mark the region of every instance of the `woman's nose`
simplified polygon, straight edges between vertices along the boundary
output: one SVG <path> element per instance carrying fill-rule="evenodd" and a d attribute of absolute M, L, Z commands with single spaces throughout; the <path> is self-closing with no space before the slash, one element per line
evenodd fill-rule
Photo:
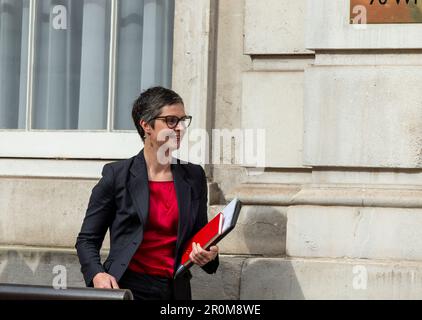
<path fill-rule="evenodd" d="M 184 131 L 186 129 L 184 123 L 181 121 L 180 121 L 175 128 L 176 131 Z"/>

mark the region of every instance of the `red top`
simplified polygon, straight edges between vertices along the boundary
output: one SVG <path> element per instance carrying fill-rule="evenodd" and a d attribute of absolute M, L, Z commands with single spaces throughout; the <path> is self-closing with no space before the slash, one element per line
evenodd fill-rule
<path fill-rule="evenodd" d="M 179 212 L 177 199 L 173 181 L 149 181 L 149 213 L 148 222 L 144 232 L 143 240 L 131 261 L 128 268 L 135 272 L 171 278 L 173 277 L 178 225 Z"/>

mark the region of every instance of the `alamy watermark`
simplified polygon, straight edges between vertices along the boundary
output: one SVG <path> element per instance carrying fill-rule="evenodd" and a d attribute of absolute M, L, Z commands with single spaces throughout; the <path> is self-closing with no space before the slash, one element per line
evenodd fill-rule
<path fill-rule="evenodd" d="M 61 265 L 58 265 L 54 266 L 52 271 L 54 275 L 52 283 L 52 287 L 57 290 L 63 290 L 67 289 L 67 270 L 65 266 Z"/>
<path fill-rule="evenodd" d="M 368 274 L 367 269 L 365 266 L 359 265 L 355 265 L 357 266 L 354 266 L 352 271 L 354 275 L 353 278 L 352 282 L 352 286 L 354 290 L 367 290 L 368 284 Z"/>
<path fill-rule="evenodd" d="M 51 25 L 53 29 L 58 30 L 67 30 L 68 26 L 67 21 L 67 10 L 66 6 L 62 5 L 56 5 L 52 7 L 51 14 Z"/>
<path fill-rule="evenodd" d="M 163 130 L 159 132 L 157 140 L 163 142 L 158 151 L 157 158 L 160 163 L 165 164 L 175 160 L 172 155 L 189 162 L 204 164 L 223 165 L 236 165 L 263 169 L 266 165 L 266 129 L 212 129 L 210 134 L 207 130 L 201 129 L 190 129 L 181 142 L 180 148 L 176 151 L 176 133 L 172 130 Z M 173 154 L 168 154 L 170 149 Z"/>

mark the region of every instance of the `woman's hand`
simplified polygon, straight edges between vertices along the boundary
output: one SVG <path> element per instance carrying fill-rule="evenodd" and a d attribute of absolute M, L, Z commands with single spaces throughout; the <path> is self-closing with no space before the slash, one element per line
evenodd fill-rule
<path fill-rule="evenodd" d="M 98 288 L 115 289 L 119 289 L 119 287 L 115 278 L 112 276 L 106 273 L 99 273 L 93 278 L 93 282 L 94 288 Z"/>
<path fill-rule="evenodd" d="M 192 245 L 192 252 L 191 252 L 189 257 L 192 262 L 202 267 L 203 266 L 209 262 L 215 259 L 217 255 L 219 250 L 217 246 L 212 246 L 209 251 L 203 249 L 200 245 L 200 244 L 193 242 Z"/>

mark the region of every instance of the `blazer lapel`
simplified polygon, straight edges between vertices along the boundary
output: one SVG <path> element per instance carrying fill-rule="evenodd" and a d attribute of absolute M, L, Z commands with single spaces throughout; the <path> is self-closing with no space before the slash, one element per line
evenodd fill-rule
<path fill-rule="evenodd" d="M 193 226 L 192 225 L 191 198 L 191 185 L 186 181 L 184 171 L 181 164 L 176 164 L 172 163 L 171 166 L 175 186 L 179 212 L 178 227 L 178 233 L 176 245 L 176 255 L 178 255 L 180 247 L 186 238 Z"/>
<path fill-rule="evenodd" d="M 138 215 L 142 223 L 144 230 L 148 221 L 149 205 L 149 194 L 148 175 L 144 156 L 144 152 L 143 150 L 135 157 L 133 165 L 130 170 L 132 176 L 129 182 L 128 188 L 131 196 L 136 206 Z"/>

